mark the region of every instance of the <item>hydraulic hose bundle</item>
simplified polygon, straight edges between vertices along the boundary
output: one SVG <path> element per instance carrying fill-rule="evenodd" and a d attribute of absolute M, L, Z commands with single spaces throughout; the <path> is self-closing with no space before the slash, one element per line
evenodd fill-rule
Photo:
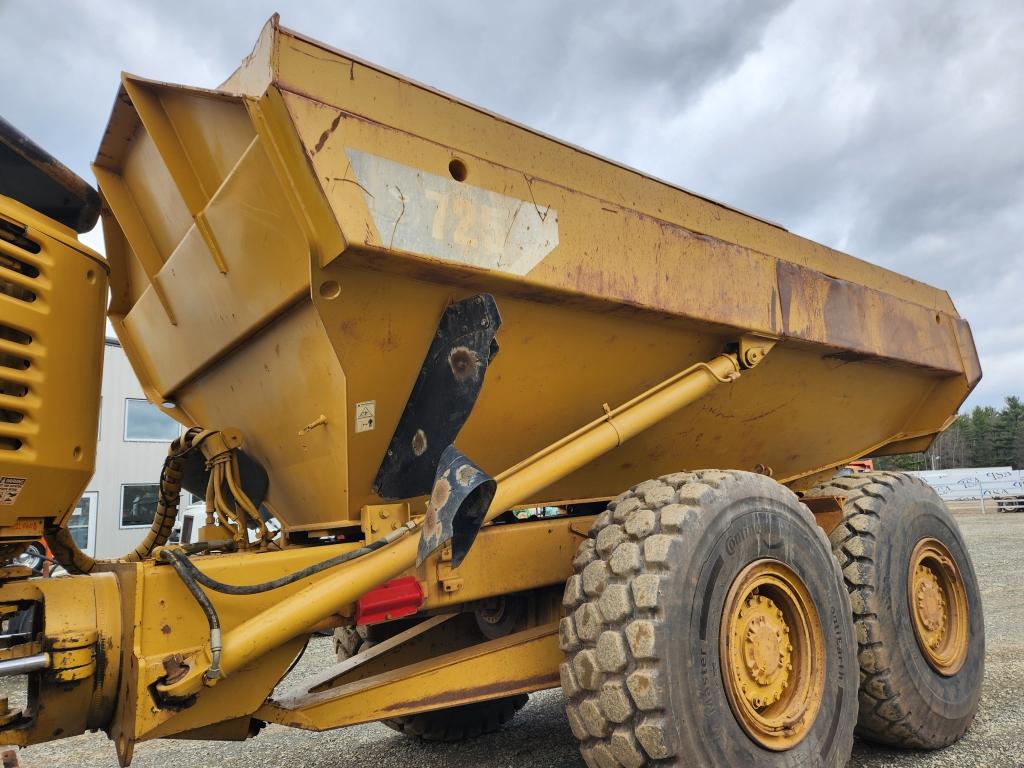
<path fill-rule="evenodd" d="M 242 488 L 239 466 L 238 451 L 242 444 L 241 432 L 233 429 L 227 429 L 222 431 L 208 430 L 198 433 L 193 444 L 202 450 L 209 475 L 206 492 L 206 526 L 218 526 L 225 535 L 230 537 L 236 549 L 242 550 L 251 547 L 248 530 L 252 528 L 256 530 L 256 546 L 266 546 L 274 537 L 256 506 Z"/>
<path fill-rule="evenodd" d="M 230 539 L 231 548 L 246 549 L 250 546 L 248 530 L 252 526 L 256 531 L 256 544 L 269 545 L 272 534 L 253 503 L 243 489 L 239 475 L 238 450 L 241 445 L 241 435 L 235 430 L 204 430 L 192 428 L 171 443 L 161 471 L 156 512 L 150 529 L 141 543 L 125 556 L 106 560 L 95 559 L 80 550 L 66 526 L 46 534 L 46 539 L 58 562 L 73 572 L 88 574 L 101 562 L 138 562 L 149 558 L 157 548 L 167 544 L 177 518 L 186 460 L 193 451 L 202 450 L 209 475 L 206 493 L 207 526 L 219 526 Z"/>
<path fill-rule="evenodd" d="M 142 542 L 130 552 L 123 556 L 112 560 L 97 560 L 81 551 L 67 527 L 63 526 L 46 534 L 46 540 L 57 561 L 70 571 L 87 574 L 93 571 L 99 562 L 138 562 L 150 557 L 154 549 L 165 544 L 169 538 L 178 514 L 184 465 L 188 453 L 198 445 L 197 438 L 204 434 L 199 429 L 190 429 L 171 443 L 161 471 L 156 512 L 150 528 Z"/>

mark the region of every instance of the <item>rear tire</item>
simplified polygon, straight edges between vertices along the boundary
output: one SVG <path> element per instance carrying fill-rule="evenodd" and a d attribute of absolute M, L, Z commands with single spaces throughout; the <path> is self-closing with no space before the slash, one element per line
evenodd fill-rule
<path fill-rule="evenodd" d="M 528 701 L 528 694 L 521 694 L 471 704 L 382 720 L 382 724 L 407 736 L 433 742 L 457 742 L 501 730 Z M 388 624 L 354 627 L 341 627 L 335 630 L 333 641 L 335 652 L 339 660 L 344 660 L 409 627 L 408 622 L 399 622 L 393 625 Z"/>
<path fill-rule="evenodd" d="M 594 523 L 589 539 L 580 546 L 564 596 L 565 617 L 560 624 L 560 643 L 567 659 L 559 668 L 570 727 L 580 741 L 583 758 L 591 768 L 659 766 L 843 766 L 851 755 L 856 708 L 855 643 L 847 593 L 827 542 L 810 513 L 789 490 L 767 477 L 744 472 L 705 471 L 670 475 L 638 485 L 615 499 Z M 733 613 L 737 586 L 748 584 L 745 575 L 766 562 L 800 582 L 812 609 L 813 642 L 801 649 L 798 630 L 773 625 L 766 641 L 742 645 L 765 626 L 754 624 L 755 613 Z M 790 720 L 795 743 L 785 744 L 786 732 L 776 724 L 774 734 L 758 733 L 749 723 L 759 715 L 772 722 L 783 722 L 796 710 L 804 713 Z M 775 617 L 774 593 L 758 587 L 742 605 L 755 611 L 767 603 Z M 770 669 L 757 664 L 761 647 L 774 647 Z M 786 637 L 792 639 L 791 659 L 778 656 Z M 769 689 L 782 697 L 765 703 L 758 698 Z M 801 676 L 811 674 L 818 683 L 804 688 Z M 750 648 L 752 657 L 736 654 L 735 648 Z M 804 710 L 791 709 L 790 701 L 807 703 Z M 753 697 L 747 709 L 735 697 Z M 758 683 L 744 676 L 747 663 Z M 787 660 L 799 671 L 785 673 Z M 766 739 L 774 745 L 768 748 L 754 738 Z"/>
<path fill-rule="evenodd" d="M 857 734 L 871 741 L 901 748 L 930 749 L 942 748 L 958 740 L 970 726 L 979 705 L 984 668 L 984 628 L 979 586 L 957 522 L 933 489 L 918 478 L 900 473 L 874 472 L 839 478 L 805 493 L 805 498 L 828 496 L 843 497 L 843 518 L 830 535 L 833 551 L 842 568 L 851 601 L 858 640 L 861 677 Z M 922 564 L 930 571 L 922 582 L 913 581 L 918 588 L 913 604 L 910 597 L 913 555 L 930 542 L 936 554 Z M 958 617 L 955 591 L 941 585 L 956 572 L 962 585 L 965 614 Z M 934 632 L 923 627 L 921 611 L 928 607 L 937 613 L 922 618 L 935 624 Z M 955 570 L 942 567 L 941 559 L 946 556 L 957 564 Z M 960 653 L 956 652 L 956 633 L 960 633 Z M 926 635 L 935 648 L 917 638 Z"/>
<path fill-rule="evenodd" d="M 503 698 L 380 721 L 385 725 L 407 736 L 434 742 L 458 742 L 499 731 L 525 706 L 528 700 L 527 693 Z"/>

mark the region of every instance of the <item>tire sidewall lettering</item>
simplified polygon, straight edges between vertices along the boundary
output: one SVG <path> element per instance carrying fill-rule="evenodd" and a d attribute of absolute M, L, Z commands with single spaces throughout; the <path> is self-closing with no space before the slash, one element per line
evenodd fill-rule
<path fill-rule="evenodd" d="M 748 764 L 779 766 L 816 764 L 822 757 L 809 751 L 810 745 L 821 743 L 822 734 L 830 727 L 838 686 L 846 686 L 846 668 L 855 660 L 846 658 L 853 634 L 846 625 L 849 621 L 837 608 L 842 602 L 831 559 L 816 532 L 779 513 L 784 505 L 773 499 L 746 499 L 719 513 L 695 543 L 693 551 L 701 556 L 689 569 L 693 575 L 680 580 L 694 585 L 689 625 L 681 636 L 692 638 L 689 647 L 679 646 L 672 655 L 673 667 L 683 669 L 694 659 L 692 684 L 685 675 L 674 683 L 698 691 L 703 725 L 700 742 L 715 749 L 708 759 L 737 765 Z M 788 752 L 771 752 L 752 742 L 736 720 L 725 693 L 719 647 L 721 618 L 727 592 L 737 575 L 751 562 L 768 557 L 787 563 L 803 579 L 816 604 L 826 644 L 826 686 L 815 723 L 804 742 Z M 710 594 L 709 610 L 704 614 L 702 596 Z M 809 561 L 805 555 L 813 551 L 816 560 Z M 720 559 L 723 566 L 714 567 Z"/>

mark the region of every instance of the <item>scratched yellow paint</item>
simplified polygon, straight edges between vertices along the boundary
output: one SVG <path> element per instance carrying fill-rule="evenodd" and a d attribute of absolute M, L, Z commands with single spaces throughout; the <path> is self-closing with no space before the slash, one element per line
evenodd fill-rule
<path fill-rule="evenodd" d="M 269 470 L 269 501 L 287 535 L 344 536 L 344 544 L 210 555 L 201 561 L 208 574 L 237 584 L 273 579 L 359 545 L 365 508 L 381 503 L 371 487 L 446 306 L 480 292 L 492 292 L 504 322 L 479 400 L 456 441 L 461 451 L 495 476 L 597 418 L 610 447 L 621 433 L 601 415 L 689 367 L 706 379 L 686 406 L 587 464 L 547 461 L 538 481 L 506 504 L 605 499 L 644 479 L 685 468 L 766 468 L 798 490 L 851 459 L 871 453 L 922 448 L 944 427 L 981 375 L 970 330 L 945 293 L 798 237 L 778 227 L 591 155 L 283 30 L 274 19 L 222 91 L 204 91 L 126 76 L 96 163 L 111 274 L 110 318 L 149 397 L 185 424 L 242 430 L 245 449 Z M 4 585 L 3 602 L 44 601 L 47 629 L 85 626 L 122 642 L 109 644 L 104 674 L 121 678 L 96 693 L 103 722 L 88 722 L 90 687 L 50 691 L 40 729 L 14 735 L 24 743 L 52 738 L 57 718 L 72 730 L 107 726 L 124 761 L 137 740 L 180 734 L 243 738 L 252 716 L 318 729 L 416 709 L 424 694 L 462 703 L 494 694 L 504 683 L 523 691 L 555 684 L 559 655 L 550 626 L 489 656 L 472 647 L 432 666 L 394 672 L 365 700 L 342 688 L 288 712 L 265 700 L 317 620 L 340 621 L 375 577 L 407 567 L 391 549 L 343 570 L 256 595 L 213 595 L 236 666 L 214 686 L 201 683 L 214 642 L 200 610 L 172 569 L 154 562 L 108 564 L 100 578 L 55 581 L 47 600 L 36 580 Z M 522 591 L 558 589 L 586 519 L 487 529 L 457 575 L 438 553 L 416 571 L 431 609 Z M 92 451 L 68 455 L 66 442 L 96 426 L 81 416 L 98 396 L 98 379 L 43 412 L 68 428 L 43 431 L 31 409 L 21 430 L 41 482 L 60 476 L 69 495 L 84 482 Z M 102 278 L 63 308 L 20 319 L 66 361 L 90 360 L 85 331 L 101 332 Z M 103 265 L 96 256 L 14 206 L 3 213 L 54 240 L 53 291 Z M 698 364 L 716 357 L 750 332 L 779 341 L 764 359 L 730 384 Z M 194 681 L 196 701 L 186 708 L 157 705 L 152 690 Z M 42 524 L 4 513 L 0 524 L 22 537 Z M 451 678 L 469 674 L 494 690 L 468 693 Z M 85 582 L 96 593 L 76 607 L 62 602 Z M 47 382 L 30 370 L 22 376 L 45 398 Z M 516 680 L 508 665 L 529 670 L 528 680 Z M 356 415 L 372 402 L 372 422 Z"/>
<path fill-rule="evenodd" d="M 114 211 L 112 252 L 115 326 L 152 397 L 179 403 L 174 413 L 188 423 L 243 427 L 249 448 L 272 468 L 287 467 L 288 478 L 272 484 L 271 500 L 290 530 L 356 524 L 361 506 L 380 502 L 370 487 L 446 303 L 483 291 L 494 293 L 504 320 L 498 356 L 458 445 L 492 473 L 505 468 L 671 373 L 707 357 L 747 330 L 783 337 L 756 379 L 714 394 L 698 409 L 679 414 L 548 489 L 545 499 L 612 496 L 637 480 L 683 467 L 771 465 L 780 479 L 806 476 L 891 443 L 939 431 L 977 378 L 974 349 L 945 293 L 796 237 L 775 226 L 637 174 L 351 59 L 271 25 L 231 85 L 247 95 L 212 94 L 129 78 L 125 82 L 140 104 L 118 103 L 112 126 L 142 124 L 133 141 L 105 144 L 96 164 L 127 187 L 144 228 Z M 355 404 L 375 402 L 375 429 L 354 432 Z M 142 254 L 155 245 L 158 268 L 138 269 Z M 306 317 L 299 335 L 287 331 L 294 317 Z"/>

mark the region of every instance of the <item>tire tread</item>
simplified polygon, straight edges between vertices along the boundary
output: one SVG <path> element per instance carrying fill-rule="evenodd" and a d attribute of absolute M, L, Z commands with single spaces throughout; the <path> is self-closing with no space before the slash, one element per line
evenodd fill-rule
<path fill-rule="evenodd" d="M 970 718 L 955 732 L 948 731 L 946 721 L 941 722 L 905 704 L 898 692 L 911 684 L 893 666 L 891 640 L 882 639 L 878 619 L 880 608 L 879 601 L 886 598 L 879 588 L 877 543 L 880 539 L 883 516 L 892 508 L 894 496 L 905 486 L 915 484 L 935 493 L 923 480 L 903 473 L 875 471 L 835 479 L 809 490 L 803 498 L 826 496 L 844 497 L 844 516 L 828 538 L 851 599 L 861 673 L 857 735 L 875 742 L 904 748 L 935 749 L 953 743 L 963 736 L 970 724 Z"/>
<path fill-rule="evenodd" d="M 607 576 L 598 595 L 571 582 L 565 593 L 565 616 L 574 631 L 560 633 L 566 658 L 560 675 L 573 686 L 564 690 L 570 727 L 579 740 L 584 762 L 604 768 L 634 768 L 676 765 L 678 746 L 670 741 L 674 738 L 660 663 L 669 640 L 659 598 L 673 567 L 672 549 L 680 547 L 692 526 L 698 523 L 701 511 L 730 496 L 737 485 L 761 485 L 765 493 L 792 493 L 768 477 L 729 469 L 677 473 L 641 483 L 611 501 L 607 511 L 596 517 L 588 538 L 580 547 L 574 562 L 575 574 L 586 582 L 585 570 Z M 624 587 L 631 600 L 629 612 L 600 613 L 597 628 L 588 606 L 598 607 L 612 589 Z M 808 508 L 793 497 L 795 509 L 819 538 L 824 551 L 831 551 L 829 542 Z M 610 567 L 621 547 L 636 548 L 640 556 L 635 568 Z M 626 664 L 618 654 L 599 654 L 601 639 L 609 646 L 625 652 Z M 841 753 L 852 750 L 853 729 L 847 729 L 846 744 L 837 745 Z M 835 584 L 843 584 L 838 561 L 832 560 Z M 632 549 L 620 559 L 631 561 Z"/>

